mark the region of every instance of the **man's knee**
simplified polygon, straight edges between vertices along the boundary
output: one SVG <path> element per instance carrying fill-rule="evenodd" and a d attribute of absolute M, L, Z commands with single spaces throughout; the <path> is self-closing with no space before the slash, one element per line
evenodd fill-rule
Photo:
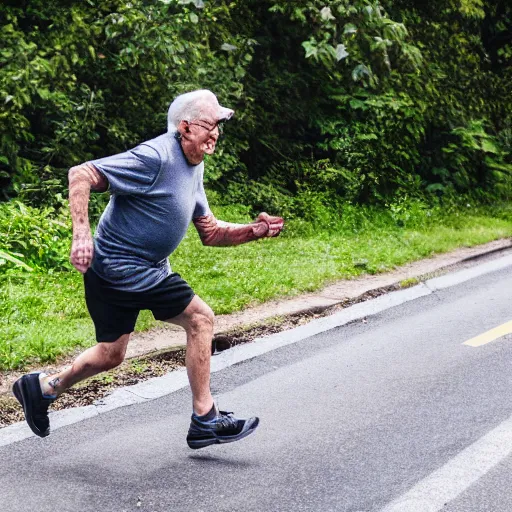
<path fill-rule="evenodd" d="M 121 354 L 117 352 L 112 352 L 114 353 L 109 354 L 109 356 L 106 361 L 106 362 L 108 369 L 111 369 L 116 367 L 120 365 L 124 360 L 124 354 Z"/>
<path fill-rule="evenodd" d="M 190 328 L 197 330 L 213 330 L 214 320 L 214 314 L 211 308 L 205 304 L 203 308 L 195 312 L 190 316 L 189 323 Z"/>
<path fill-rule="evenodd" d="M 205 302 L 196 295 L 184 311 L 178 316 L 168 320 L 167 321 L 183 327 L 188 333 L 208 330 L 213 331 L 214 317 L 214 312 Z"/>
<path fill-rule="evenodd" d="M 213 332 L 214 318 L 214 312 L 207 304 L 201 301 L 202 302 L 196 304 L 192 311 L 187 311 L 187 313 L 183 320 L 182 326 L 188 331 L 193 333 L 198 332 Z"/>

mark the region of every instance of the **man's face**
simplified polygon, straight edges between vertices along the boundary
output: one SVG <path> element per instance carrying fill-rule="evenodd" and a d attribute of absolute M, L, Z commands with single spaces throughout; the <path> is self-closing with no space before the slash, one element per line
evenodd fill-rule
<path fill-rule="evenodd" d="M 200 118 L 185 122 L 185 136 L 196 152 L 210 155 L 214 153 L 220 133 L 219 128 L 218 109 L 218 105 L 213 105 L 209 108 L 205 108 Z"/>
<path fill-rule="evenodd" d="M 210 155 L 214 153 L 220 134 L 219 122 L 211 118 L 204 118 L 188 122 L 188 127 L 189 131 L 187 134 L 191 143 L 195 145 L 197 150 L 206 154 Z"/>
<path fill-rule="evenodd" d="M 234 112 L 233 110 L 222 107 L 216 101 L 207 105 L 203 105 L 201 109 L 201 114 L 198 118 L 189 120 L 182 120 L 177 127 L 181 141 L 181 146 L 187 160 L 190 164 L 196 165 L 203 161 L 205 154 L 211 155 L 215 152 L 216 144 L 219 138 L 221 132 L 221 128 L 220 124 L 223 120 L 231 118 Z"/>

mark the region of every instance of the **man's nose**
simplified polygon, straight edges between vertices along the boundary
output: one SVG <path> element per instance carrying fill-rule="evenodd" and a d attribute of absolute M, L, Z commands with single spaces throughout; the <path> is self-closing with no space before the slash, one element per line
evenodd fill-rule
<path fill-rule="evenodd" d="M 210 136 L 211 136 L 217 141 L 220 135 L 220 131 L 218 125 L 215 125 L 215 126 L 212 131 L 211 129 Z"/>

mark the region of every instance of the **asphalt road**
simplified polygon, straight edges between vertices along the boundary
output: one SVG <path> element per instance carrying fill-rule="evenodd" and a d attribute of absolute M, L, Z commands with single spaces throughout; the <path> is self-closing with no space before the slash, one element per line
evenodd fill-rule
<path fill-rule="evenodd" d="M 55 431 L 48 439 L 32 438 L 0 448 L 0 512 L 179 511 L 328 511 L 457 512 L 511 512 L 512 450 L 512 338 L 509 334 L 476 348 L 462 343 L 511 320 L 512 267 L 388 310 L 379 315 L 318 335 L 213 374 L 212 385 L 221 409 L 233 410 L 239 415 L 258 414 L 262 422 L 254 435 L 238 443 L 192 451 L 184 443 L 190 416 L 190 391 L 183 390 L 154 401 L 120 409 Z"/>

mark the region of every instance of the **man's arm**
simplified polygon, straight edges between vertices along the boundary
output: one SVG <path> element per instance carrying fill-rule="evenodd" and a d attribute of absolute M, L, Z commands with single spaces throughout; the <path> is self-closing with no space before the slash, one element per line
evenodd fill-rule
<path fill-rule="evenodd" d="M 252 241 L 260 238 L 277 236 L 282 230 L 284 223 L 283 219 L 279 217 L 274 217 L 264 213 L 260 213 L 255 222 L 248 224 L 241 224 L 229 223 L 217 220 L 213 215 L 207 215 L 199 217 L 193 219 L 194 224 L 204 245 L 213 246 L 230 246 L 237 245 Z"/>
<path fill-rule="evenodd" d="M 69 184 L 69 203 L 73 228 L 73 237 L 70 258 L 72 265 L 82 273 L 85 273 L 91 264 L 93 258 L 94 250 L 89 221 L 88 213 L 88 209 L 90 194 L 90 190 L 103 191 L 107 190 L 109 181 L 91 164 L 86 163 L 81 165 L 71 168 L 68 174 Z"/>

